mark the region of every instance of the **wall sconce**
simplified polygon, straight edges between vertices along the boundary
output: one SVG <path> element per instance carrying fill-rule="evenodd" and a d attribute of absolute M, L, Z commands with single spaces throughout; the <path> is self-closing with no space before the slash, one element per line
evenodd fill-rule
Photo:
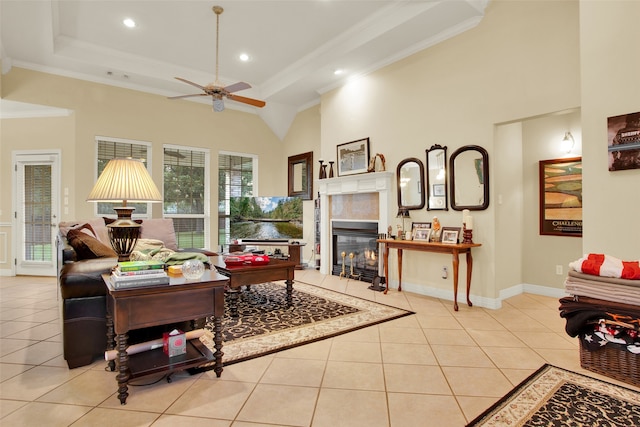
<path fill-rule="evenodd" d="M 562 151 L 562 152 L 569 153 L 571 152 L 575 144 L 575 142 L 574 138 L 571 133 L 572 132 L 566 131 L 564 137 L 561 142 L 560 147 Z"/>

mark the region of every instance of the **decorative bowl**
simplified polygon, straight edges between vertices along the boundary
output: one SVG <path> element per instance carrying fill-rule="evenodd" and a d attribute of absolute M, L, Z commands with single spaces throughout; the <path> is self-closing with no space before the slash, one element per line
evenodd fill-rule
<path fill-rule="evenodd" d="M 204 275 L 205 267 L 202 261 L 194 259 L 191 260 L 188 260 L 183 263 L 182 268 L 182 273 L 185 278 L 191 280 L 199 279 Z"/>

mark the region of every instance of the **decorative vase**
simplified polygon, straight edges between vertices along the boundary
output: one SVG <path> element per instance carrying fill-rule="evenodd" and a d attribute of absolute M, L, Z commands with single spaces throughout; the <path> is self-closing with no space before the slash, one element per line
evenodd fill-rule
<path fill-rule="evenodd" d="M 195 259 L 191 259 L 193 260 L 188 260 L 183 263 L 182 268 L 182 273 L 185 278 L 189 280 L 194 280 L 199 279 L 204 275 L 205 267 L 202 261 Z"/>
<path fill-rule="evenodd" d="M 324 168 L 327 167 L 323 165 L 324 161 L 323 160 L 319 160 L 320 167 L 319 170 L 319 179 L 322 179 L 326 177 L 326 172 Z"/>
<path fill-rule="evenodd" d="M 333 167 L 334 161 L 329 161 L 329 165 L 330 165 L 329 169 L 329 173 L 328 177 L 331 178 L 335 177 L 334 176 L 334 171 Z"/>

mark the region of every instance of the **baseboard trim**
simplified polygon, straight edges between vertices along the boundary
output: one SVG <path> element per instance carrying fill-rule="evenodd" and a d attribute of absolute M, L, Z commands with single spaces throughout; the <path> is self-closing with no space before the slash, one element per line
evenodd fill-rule
<path fill-rule="evenodd" d="M 470 298 L 474 306 L 492 309 L 500 309 L 502 306 L 502 301 L 511 297 L 525 293 L 545 296 L 557 298 L 561 298 L 567 295 L 564 289 L 543 286 L 530 284 L 518 284 L 506 289 L 500 290 L 498 298 L 492 298 L 471 294 Z M 423 286 L 411 283 L 403 283 L 403 290 L 417 294 L 445 300 L 453 301 L 453 291 Z M 459 305 L 466 304 L 466 290 L 459 287 L 457 300 Z M 390 289 L 398 289 L 397 282 L 393 282 L 389 284 Z"/>

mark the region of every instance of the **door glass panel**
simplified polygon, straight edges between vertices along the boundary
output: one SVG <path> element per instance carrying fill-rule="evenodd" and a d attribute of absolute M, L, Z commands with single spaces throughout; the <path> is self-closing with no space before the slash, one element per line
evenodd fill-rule
<path fill-rule="evenodd" d="M 50 165 L 26 165 L 24 169 L 24 204 L 23 208 L 24 216 L 24 228 L 25 238 L 23 260 L 28 261 L 49 261 L 53 260 L 51 238 L 51 230 L 53 222 L 51 209 L 52 201 L 52 169 Z"/>

